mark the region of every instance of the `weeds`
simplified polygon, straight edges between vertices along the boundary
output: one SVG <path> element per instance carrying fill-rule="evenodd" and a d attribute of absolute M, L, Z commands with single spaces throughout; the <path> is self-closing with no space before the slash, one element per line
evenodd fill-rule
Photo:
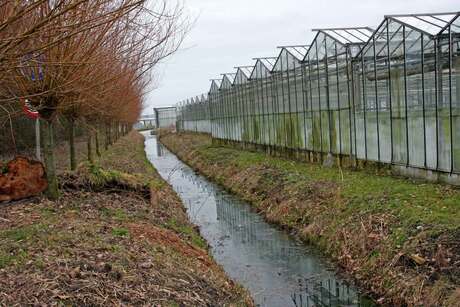
<path fill-rule="evenodd" d="M 122 228 L 114 228 L 112 230 L 112 234 L 115 236 L 122 237 L 126 237 L 130 234 L 129 233 L 128 229 Z"/>

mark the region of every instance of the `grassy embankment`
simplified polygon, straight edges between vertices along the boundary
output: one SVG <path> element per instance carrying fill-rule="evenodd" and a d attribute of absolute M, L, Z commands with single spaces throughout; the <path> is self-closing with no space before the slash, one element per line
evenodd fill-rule
<path fill-rule="evenodd" d="M 224 146 L 212 145 L 209 136 L 193 134 L 171 134 L 162 137 L 162 142 L 192 167 L 249 201 L 269 221 L 285 227 L 302 239 L 318 246 L 332 258 L 362 286 L 373 294 L 380 303 L 392 305 L 460 306 L 460 190 L 444 185 L 423 183 L 381 174 L 376 170 L 351 171 L 271 157 L 259 152 L 251 152 Z"/>
<path fill-rule="evenodd" d="M 224 272 L 207 253 L 205 242 L 188 219 L 180 200 L 169 185 L 162 180 L 147 160 L 143 148 L 143 138 L 138 132 L 132 132 L 110 148 L 94 165 L 80 164 L 77 173 L 61 173 L 62 195 L 56 203 L 40 198 L 18 204 L 0 205 L 0 306 L 35 304 L 93 305 L 215 306 L 219 305 L 236 306 L 253 305 L 245 291 L 226 277 Z"/>

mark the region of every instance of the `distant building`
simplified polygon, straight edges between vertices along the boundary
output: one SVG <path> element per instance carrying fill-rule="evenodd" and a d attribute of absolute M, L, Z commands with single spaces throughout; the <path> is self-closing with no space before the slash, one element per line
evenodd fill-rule
<path fill-rule="evenodd" d="M 160 107 L 158 108 L 154 108 L 155 123 L 157 128 L 171 128 L 175 129 L 176 127 L 177 115 L 176 107 Z"/>

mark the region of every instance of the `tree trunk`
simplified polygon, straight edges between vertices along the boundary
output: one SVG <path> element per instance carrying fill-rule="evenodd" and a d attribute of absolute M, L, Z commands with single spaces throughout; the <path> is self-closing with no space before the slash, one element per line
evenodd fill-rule
<path fill-rule="evenodd" d="M 88 131 L 87 140 L 87 152 L 88 160 L 91 164 L 92 163 L 94 162 L 92 152 L 92 138 L 91 136 L 92 132 L 90 131 Z"/>
<path fill-rule="evenodd" d="M 106 122 L 104 125 L 105 131 L 104 136 L 105 134 L 104 147 L 105 145 L 105 150 L 108 150 L 109 143 L 109 139 L 108 126 Z"/>
<path fill-rule="evenodd" d="M 112 145 L 113 144 L 112 129 L 112 123 L 111 121 L 108 125 L 108 131 L 109 141 L 109 145 Z"/>
<path fill-rule="evenodd" d="M 52 121 L 44 120 L 42 121 L 43 132 L 42 130 L 43 140 L 43 150 L 44 162 L 46 171 L 46 175 L 48 183 L 48 187 L 46 191 L 46 194 L 49 199 L 54 200 L 58 198 L 59 196 L 58 182 L 56 172 L 55 160 L 54 153 L 54 125 Z"/>
<path fill-rule="evenodd" d="M 99 132 L 97 128 L 95 131 L 95 141 L 96 153 L 99 158 L 101 155 L 99 141 Z"/>
<path fill-rule="evenodd" d="M 77 165 L 75 149 L 75 123 L 73 119 L 70 119 L 69 122 L 69 141 L 70 161 L 70 167 L 73 172 L 76 169 Z"/>

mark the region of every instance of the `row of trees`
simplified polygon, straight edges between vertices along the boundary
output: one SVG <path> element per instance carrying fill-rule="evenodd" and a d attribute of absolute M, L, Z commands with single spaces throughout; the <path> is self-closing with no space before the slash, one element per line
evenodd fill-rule
<path fill-rule="evenodd" d="M 58 186 L 54 163 L 54 127 L 57 119 L 62 118 L 68 123 L 71 167 L 76 168 L 74 139 L 75 124 L 85 125 L 88 129 L 89 145 L 93 136 L 101 126 L 109 132 L 113 126 L 118 132 L 121 126 L 125 129 L 136 121 L 142 109 L 142 102 L 152 78 L 152 70 L 161 60 L 175 52 L 181 43 L 189 27 L 181 5 L 151 0 L 6 0 L 0 2 L 0 111 L 10 119 L 20 115 L 21 104 L 29 104 L 38 111 L 42 121 L 43 154 L 49 184 L 48 193 L 49 198 L 58 198 Z"/>

